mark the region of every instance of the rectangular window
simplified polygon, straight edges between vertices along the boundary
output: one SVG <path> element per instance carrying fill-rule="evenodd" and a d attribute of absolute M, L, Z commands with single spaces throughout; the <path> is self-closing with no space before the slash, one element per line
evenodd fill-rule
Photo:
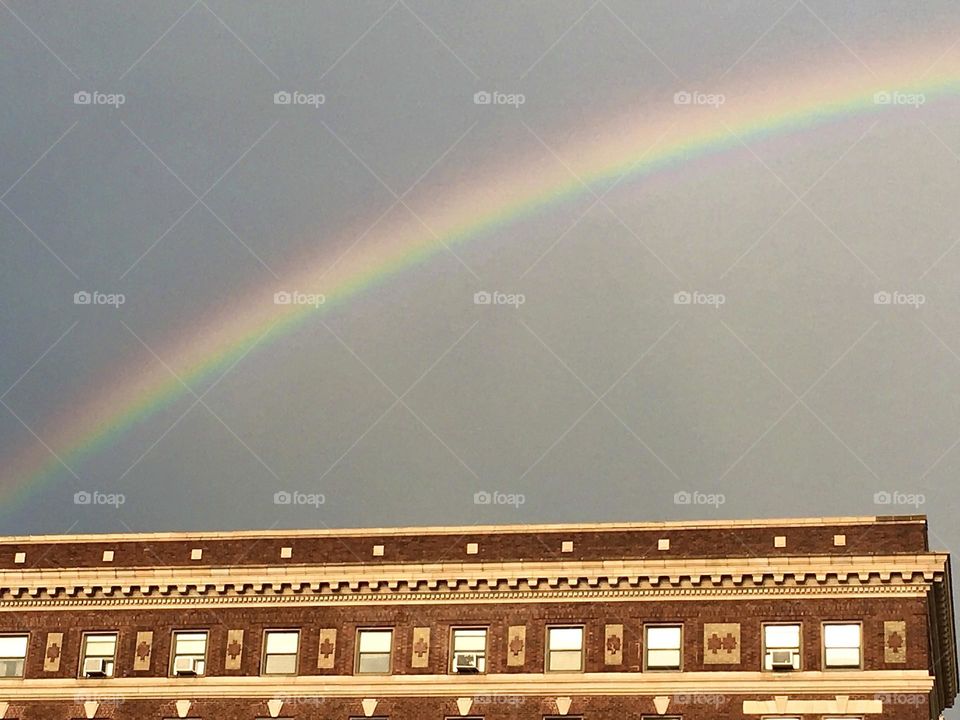
<path fill-rule="evenodd" d="M 454 628 L 452 632 L 451 653 L 451 671 L 459 673 L 484 673 L 486 669 L 485 661 L 487 634 L 487 628 Z"/>
<path fill-rule="evenodd" d="M 264 654 L 262 666 L 262 675 L 295 675 L 297 671 L 298 648 L 299 642 L 299 631 L 269 631 L 265 631 Z"/>
<path fill-rule="evenodd" d="M 801 670 L 801 624 L 768 624 L 763 626 L 764 656 L 763 670 Z"/>
<path fill-rule="evenodd" d="M 172 659 L 172 676 L 195 676 L 204 675 L 205 667 L 207 640 L 207 633 L 202 631 L 176 631 L 173 636 Z"/>
<path fill-rule="evenodd" d="M 80 677 L 113 677 L 114 673 L 117 641 L 117 633 L 92 633 L 83 635 L 83 642 L 80 673 Z"/>
<path fill-rule="evenodd" d="M 391 654 L 393 629 L 358 630 L 358 645 L 356 669 L 357 674 L 390 674 L 392 669 Z"/>
<path fill-rule="evenodd" d="M 662 626 L 645 626 L 645 669 L 676 670 L 681 669 L 682 653 L 682 625 L 664 625 Z"/>
<path fill-rule="evenodd" d="M 9 635 L 0 637 L 0 677 L 23 677 L 29 635 Z"/>
<path fill-rule="evenodd" d="M 824 667 L 829 668 L 859 668 L 861 664 L 861 625 L 857 623 L 824 623 L 823 630 Z"/>
<path fill-rule="evenodd" d="M 579 672 L 583 670 L 583 627 L 549 627 L 547 631 L 547 653 L 546 670 L 552 672 Z"/>

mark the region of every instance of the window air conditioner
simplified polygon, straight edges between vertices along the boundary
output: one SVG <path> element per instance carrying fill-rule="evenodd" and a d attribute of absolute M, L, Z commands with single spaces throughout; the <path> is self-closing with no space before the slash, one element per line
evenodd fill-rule
<path fill-rule="evenodd" d="M 460 653 L 455 654 L 455 668 L 457 673 L 466 673 L 479 672 L 478 657 L 476 654 Z"/>
<path fill-rule="evenodd" d="M 770 651 L 771 661 L 771 665 L 774 670 L 792 670 L 796 667 L 795 663 L 798 653 L 793 650 L 774 650 Z"/>
<path fill-rule="evenodd" d="M 84 660 L 83 667 L 83 673 L 84 677 L 107 677 L 107 661 L 102 658 L 88 658 Z"/>

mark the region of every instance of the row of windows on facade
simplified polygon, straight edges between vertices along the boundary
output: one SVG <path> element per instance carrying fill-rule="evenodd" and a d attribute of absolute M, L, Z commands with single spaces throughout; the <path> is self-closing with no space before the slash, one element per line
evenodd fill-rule
<path fill-rule="evenodd" d="M 763 624 L 763 669 L 773 671 L 800 670 L 802 661 L 802 636 L 800 623 Z M 584 626 L 547 626 L 544 669 L 549 672 L 582 672 L 585 664 Z M 823 623 L 822 657 L 824 668 L 847 669 L 862 667 L 862 626 L 857 623 Z M 683 654 L 683 625 L 644 625 L 643 661 L 645 670 L 681 670 Z M 358 629 L 354 671 L 358 674 L 390 674 L 393 666 L 394 632 L 392 628 Z M 488 650 L 488 629 L 484 627 L 452 628 L 450 647 L 450 673 L 485 673 Z M 266 630 L 264 636 L 261 670 L 262 675 L 297 675 L 300 643 L 300 630 Z M 204 631 L 174 631 L 169 672 L 173 676 L 198 676 L 206 673 L 208 633 Z M 118 636 L 117 632 L 96 632 L 83 635 L 79 673 L 81 677 L 113 677 L 115 670 Z M 28 634 L 0 636 L 0 677 L 23 677 L 28 644 Z"/>

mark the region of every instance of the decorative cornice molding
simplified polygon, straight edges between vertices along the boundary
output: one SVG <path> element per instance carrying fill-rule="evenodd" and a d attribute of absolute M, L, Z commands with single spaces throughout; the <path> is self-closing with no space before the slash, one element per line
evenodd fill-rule
<path fill-rule="evenodd" d="M 630 590 L 637 597 L 728 597 L 787 594 L 804 595 L 816 588 L 823 592 L 856 594 L 922 593 L 945 578 L 948 555 L 933 553 L 922 555 L 843 557 L 839 556 L 700 560 L 641 560 L 367 565 L 316 565 L 200 568 L 178 567 L 0 571 L 0 607 L 37 607 L 40 602 L 53 608 L 64 601 L 159 599 L 180 606 L 182 598 L 239 598 L 251 603 L 290 597 L 325 603 L 418 601 L 422 598 L 501 601 L 532 599 L 574 599 L 586 592 L 608 592 L 611 600 Z"/>

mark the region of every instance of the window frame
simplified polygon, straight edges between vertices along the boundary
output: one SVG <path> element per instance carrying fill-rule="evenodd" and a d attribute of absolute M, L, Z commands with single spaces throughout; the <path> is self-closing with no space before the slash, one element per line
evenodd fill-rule
<path fill-rule="evenodd" d="M 84 631 L 81 637 L 81 641 L 78 674 L 78 678 L 85 679 L 106 679 L 116 677 L 117 663 L 117 658 L 120 640 L 120 634 L 118 630 L 106 630 L 102 631 Z M 112 666 L 110 673 L 101 678 L 97 678 L 89 677 L 84 674 L 84 667 L 88 659 L 106 659 L 106 656 L 96 655 L 91 657 L 87 653 L 88 638 L 98 636 L 105 636 L 111 634 L 114 638 L 114 651 L 112 657 L 108 658 Z"/>
<path fill-rule="evenodd" d="M 821 638 L 821 669 L 825 671 L 837 671 L 862 670 L 864 666 L 864 641 L 863 624 L 862 620 L 853 620 L 849 621 L 837 620 L 822 621 L 820 626 Z M 831 625 L 844 625 L 857 626 L 859 642 L 858 651 L 858 665 L 827 665 L 826 627 Z"/>
<path fill-rule="evenodd" d="M 394 641 L 395 637 L 395 628 L 391 626 L 387 627 L 377 627 L 357 627 L 355 635 L 354 670 L 354 675 L 387 676 L 393 675 L 393 668 L 395 645 Z M 388 670 L 385 672 L 379 672 L 361 671 L 360 666 L 362 654 L 361 649 L 361 635 L 366 632 L 388 632 L 390 637 L 388 657 Z M 383 653 L 364 653 L 369 655 L 382 655 Z"/>
<path fill-rule="evenodd" d="M 586 626 L 582 623 L 550 623 L 545 626 L 544 657 L 544 673 L 581 673 L 585 672 L 586 660 Z M 564 629 L 576 629 L 580 630 L 580 660 L 579 669 L 575 670 L 559 669 L 555 670 L 550 668 L 550 660 L 552 652 L 573 652 L 570 650 L 551 650 L 550 641 L 551 630 L 561 630 Z"/>
<path fill-rule="evenodd" d="M 283 677 L 293 677 L 299 675 L 299 669 L 301 642 L 301 630 L 298 628 L 264 628 L 262 635 L 262 645 L 260 669 L 260 675 L 272 677 L 276 676 Z M 295 634 L 297 639 L 296 650 L 293 654 L 294 660 L 294 668 L 293 672 L 267 672 L 267 660 L 270 655 L 268 652 L 268 636 L 275 633 L 278 634 Z M 272 656 L 286 657 L 290 656 L 290 653 L 273 653 Z"/>
<path fill-rule="evenodd" d="M 449 653 L 448 674 L 460 675 L 462 673 L 457 673 L 455 667 L 455 660 L 457 652 L 455 645 L 457 631 L 484 630 L 484 647 L 482 652 L 483 662 L 483 669 L 476 672 L 475 674 L 487 674 L 488 671 L 487 662 L 489 655 L 490 631 L 490 627 L 485 625 L 450 625 L 449 642 Z"/>
<path fill-rule="evenodd" d="M 761 622 L 761 671 L 766 672 L 779 672 L 774 669 L 766 667 L 766 662 L 768 650 L 766 634 L 766 628 L 774 626 L 796 626 L 798 629 L 798 646 L 796 649 L 799 662 L 799 667 L 795 667 L 792 672 L 800 672 L 804 670 L 805 664 L 803 653 L 804 645 L 804 625 L 802 621 L 772 621 L 772 622 Z M 793 648 L 771 648 L 774 649 L 795 649 Z"/>
<path fill-rule="evenodd" d="M 18 675 L 0 675 L 0 681 L 24 679 L 26 677 L 27 661 L 29 655 L 32 632 L 8 632 L 0 633 L 0 638 L 26 638 L 24 653 L 23 658 L 11 657 L 0 659 L 0 662 L 5 661 L 13 661 L 18 660 L 22 662 L 22 672 Z"/>
<path fill-rule="evenodd" d="M 683 622 L 656 622 L 652 623 L 644 623 L 643 627 L 642 672 L 682 672 L 684 667 L 684 651 L 685 631 Z M 679 665 L 676 667 L 649 666 L 648 659 L 649 648 L 648 635 L 648 629 L 653 628 L 676 628 L 677 626 L 680 630 L 680 643 L 678 648 L 679 658 Z"/>
<path fill-rule="evenodd" d="M 175 662 L 178 656 L 177 649 L 177 635 L 200 634 L 204 634 L 203 672 L 195 674 L 195 677 L 202 677 L 207 676 L 210 639 L 210 631 L 207 629 L 175 629 L 171 631 L 171 638 L 168 676 L 180 679 L 192 676 L 177 675 L 174 671 Z M 192 653 L 184 653 L 183 656 L 188 657 L 197 657 Z"/>

